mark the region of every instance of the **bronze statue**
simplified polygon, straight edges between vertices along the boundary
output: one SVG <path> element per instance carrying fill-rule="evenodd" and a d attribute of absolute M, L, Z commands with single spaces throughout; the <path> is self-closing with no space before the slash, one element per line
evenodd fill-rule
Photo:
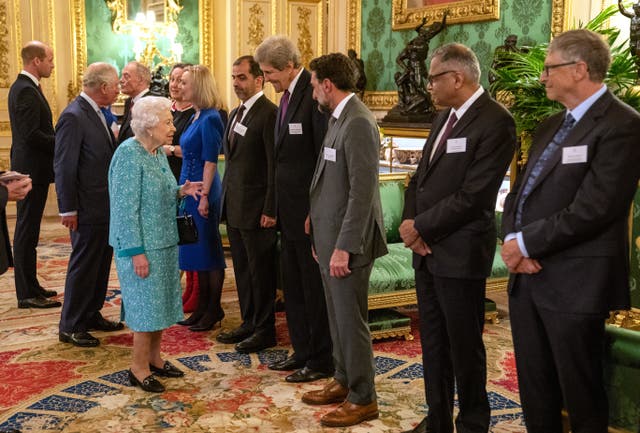
<path fill-rule="evenodd" d="M 152 75 L 151 81 L 149 89 L 149 93 L 155 96 L 169 97 L 169 81 L 165 77 L 163 73 L 163 66 L 160 64 Z"/>
<path fill-rule="evenodd" d="M 358 77 L 355 85 L 356 87 L 356 92 L 362 100 L 366 86 L 367 81 L 365 73 L 365 68 L 363 60 L 359 58 L 357 58 L 357 54 L 355 50 L 349 48 L 348 53 L 349 59 L 353 62 L 355 69 L 358 73 Z"/>
<path fill-rule="evenodd" d="M 621 0 L 618 0 L 618 6 L 621 14 L 629 18 L 630 18 L 630 37 L 629 35 L 630 52 L 634 57 L 637 68 L 638 75 L 640 78 L 640 1 L 639 1 L 632 5 L 632 9 L 630 10 L 624 7 Z"/>
<path fill-rule="evenodd" d="M 517 35 L 511 34 L 513 35 L 508 35 L 504 41 L 504 45 L 496 47 L 491 68 L 488 74 L 488 80 L 490 84 L 496 81 L 497 77 L 494 71 L 506 65 L 509 61 L 508 57 L 509 53 L 519 52 L 523 51 L 516 46 L 518 38 Z"/>

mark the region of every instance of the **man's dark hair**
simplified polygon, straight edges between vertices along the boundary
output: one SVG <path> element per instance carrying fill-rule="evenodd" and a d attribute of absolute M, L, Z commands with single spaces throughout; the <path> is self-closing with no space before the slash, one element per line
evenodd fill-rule
<path fill-rule="evenodd" d="M 189 66 L 194 66 L 190 63 L 179 62 L 172 65 L 169 75 L 174 69 L 181 68 L 179 69 L 184 69 Z"/>
<path fill-rule="evenodd" d="M 233 62 L 233 66 L 237 66 L 241 64 L 241 63 L 245 61 L 249 63 L 249 71 L 251 75 L 255 78 L 260 77 L 264 77 L 263 71 L 261 69 L 258 62 L 257 63 L 252 55 L 246 55 L 240 57 Z"/>
<path fill-rule="evenodd" d="M 310 70 L 315 72 L 318 82 L 328 78 L 339 90 L 346 91 L 354 91 L 359 74 L 353 65 L 353 61 L 343 54 L 339 53 L 332 53 L 313 59 L 310 63 Z"/>

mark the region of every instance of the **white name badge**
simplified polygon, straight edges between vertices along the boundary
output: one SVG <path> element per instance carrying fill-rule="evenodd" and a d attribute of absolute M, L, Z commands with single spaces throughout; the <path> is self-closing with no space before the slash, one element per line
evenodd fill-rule
<path fill-rule="evenodd" d="M 302 123 L 289 123 L 289 134 L 292 135 L 302 135 L 303 133 Z"/>
<path fill-rule="evenodd" d="M 446 153 L 457 153 L 466 152 L 466 146 L 467 140 L 465 136 L 461 138 L 457 138 L 449 139 L 447 141 Z"/>
<path fill-rule="evenodd" d="M 588 152 L 587 149 L 587 145 L 583 145 L 579 146 L 571 146 L 563 148 L 562 157 L 562 164 L 568 164 L 583 163 L 587 162 L 587 156 Z"/>
<path fill-rule="evenodd" d="M 324 159 L 330 161 L 335 162 L 336 160 L 336 149 L 331 148 L 327 147 L 324 147 Z"/>
<path fill-rule="evenodd" d="M 238 122 L 237 122 L 234 127 L 234 132 L 242 136 L 245 136 L 247 129 L 247 127 Z"/>

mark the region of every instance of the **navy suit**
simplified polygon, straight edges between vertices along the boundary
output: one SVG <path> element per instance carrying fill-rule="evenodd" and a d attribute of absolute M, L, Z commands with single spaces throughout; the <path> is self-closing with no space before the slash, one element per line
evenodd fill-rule
<path fill-rule="evenodd" d="M 94 320 L 98 318 L 105 298 L 113 249 L 108 245 L 109 213 L 108 172 L 111 159 L 115 149 L 115 139 L 87 100 L 79 95 L 62 113 L 56 127 L 56 140 L 54 164 L 56 188 L 60 213 L 77 211 L 78 229 L 71 232 L 72 249 L 67 272 L 64 301 L 60 324 L 60 332 L 79 332 L 88 330 Z"/>
<path fill-rule="evenodd" d="M 9 112 L 12 132 L 11 169 L 29 175 L 32 179 L 32 189 L 25 199 L 17 202 L 17 218 L 14 236 L 15 276 L 16 293 L 18 300 L 37 297 L 43 289 L 37 278 L 37 256 L 36 249 L 38 242 L 41 222 L 47 198 L 49 185 L 53 180 L 54 131 L 50 107 L 44 95 L 36 84 L 27 75 L 19 74 L 9 93 Z"/>
<path fill-rule="evenodd" d="M 286 116 L 280 126 L 281 105 L 278 110 L 275 131 L 275 182 L 277 219 L 281 235 L 281 250 L 282 284 L 285 297 L 285 307 L 289 332 L 296 359 L 314 370 L 333 371 L 331 337 L 328 322 L 325 298 L 319 268 L 312 256 L 309 236 L 304 233 L 304 223 L 309 213 L 309 190 L 319 152 L 326 132 L 328 118 L 318 111 L 318 106 L 312 97 L 313 88 L 310 83 L 311 74 L 304 69 L 290 97 Z"/>

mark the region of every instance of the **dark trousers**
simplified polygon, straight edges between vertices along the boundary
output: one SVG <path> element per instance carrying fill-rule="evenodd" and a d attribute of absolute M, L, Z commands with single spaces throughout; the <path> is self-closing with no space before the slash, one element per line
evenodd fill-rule
<path fill-rule="evenodd" d="M 536 287 L 531 278 L 520 274 L 509 298 L 509 308 L 521 401 L 528 433 L 562 433 L 561 411 L 564 406 L 568 411 L 572 433 L 606 433 L 608 422 L 608 405 L 603 380 L 604 317 L 599 314 L 578 314 L 550 311 L 536 306 L 531 296 Z"/>
<path fill-rule="evenodd" d="M 330 276 L 329 269 L 321 268 L 321 273 L 325 289 L 330 329 L 333 343 L 333 356 L 335 368 L 334 378 L 344 386 L 349 387 L 348 401 L 361 405 L 369 404 L 376 400 L 376 395 L 374 382 L 375 374 L 375 369 L 371 339 L 368 324 L 368 290 L 372 264 L 365 267 L 351 269 L 351 274 L 343 278 L 335 278 Z"/>
<path fill-rule="evenodd" d="M 89 330 L 93 321 L 99 316 L 105 300 L 112 257 L 112 249 L 108 242 L 108 225 L 88 225 L 80 224 L 76 231 L 71 231 L 72 252 L 70 256 L 65 284 L 64 299 L 59 327 L 60 332 L 77 332 Z"/>
<path fill-rule="evenodd" d="M 275 335 L 275 296 L 277 267 L 276 252 L 276 229 L 262 229 L 246 230 L 227 226 L 227 228 L 242 319 L 242 327 L 260 333 Z"/>
<path fill-rule="evenodd" d="M 17 202 L 17 215 L 13 245 L 13 251 L 15 271 L 15 282 L 17 299 L 19 300 L 36 297 L 40 294 L 42 288 L 37 278 L 37 253 L 36 248 L 39 240 L 40 228 L 49 188 L 49 184 L 33 184 L 32 189 L 23 200 Z"/>
<path fill-rule="evenodd" d="M 485 279 L 465 279 L 443 278 L 434 276 L 426 269 L 416 270 L 416 286 L 420 320 L 420 333 L 424 373 L 426 400 L 429 407 L 428 422 L 433 431 L 440 433 L 453 433 L 453 411 L 455 387 L 457 387 L 459 413 L 455 421 L 457 433 L 486 433 L 489 427 L 490 417 L 490 409 L 486 389 L 486 355 L 483 342 Z"/>
<path fill-rule="evenodd" d="M 311 245 L 309 240 L 295 241 L 288 241 L 283 234 L 281 241 L 281 259 L 282 283 L 285 300 L 285 308 L 289 333 L 296 359 L 306 362 L 306 366 L 314 370 L 325 371 L 333 371 L 331 335 L 328 322 L 326 304 L 322 282 L 318 265 L 311 255 Z"/>

